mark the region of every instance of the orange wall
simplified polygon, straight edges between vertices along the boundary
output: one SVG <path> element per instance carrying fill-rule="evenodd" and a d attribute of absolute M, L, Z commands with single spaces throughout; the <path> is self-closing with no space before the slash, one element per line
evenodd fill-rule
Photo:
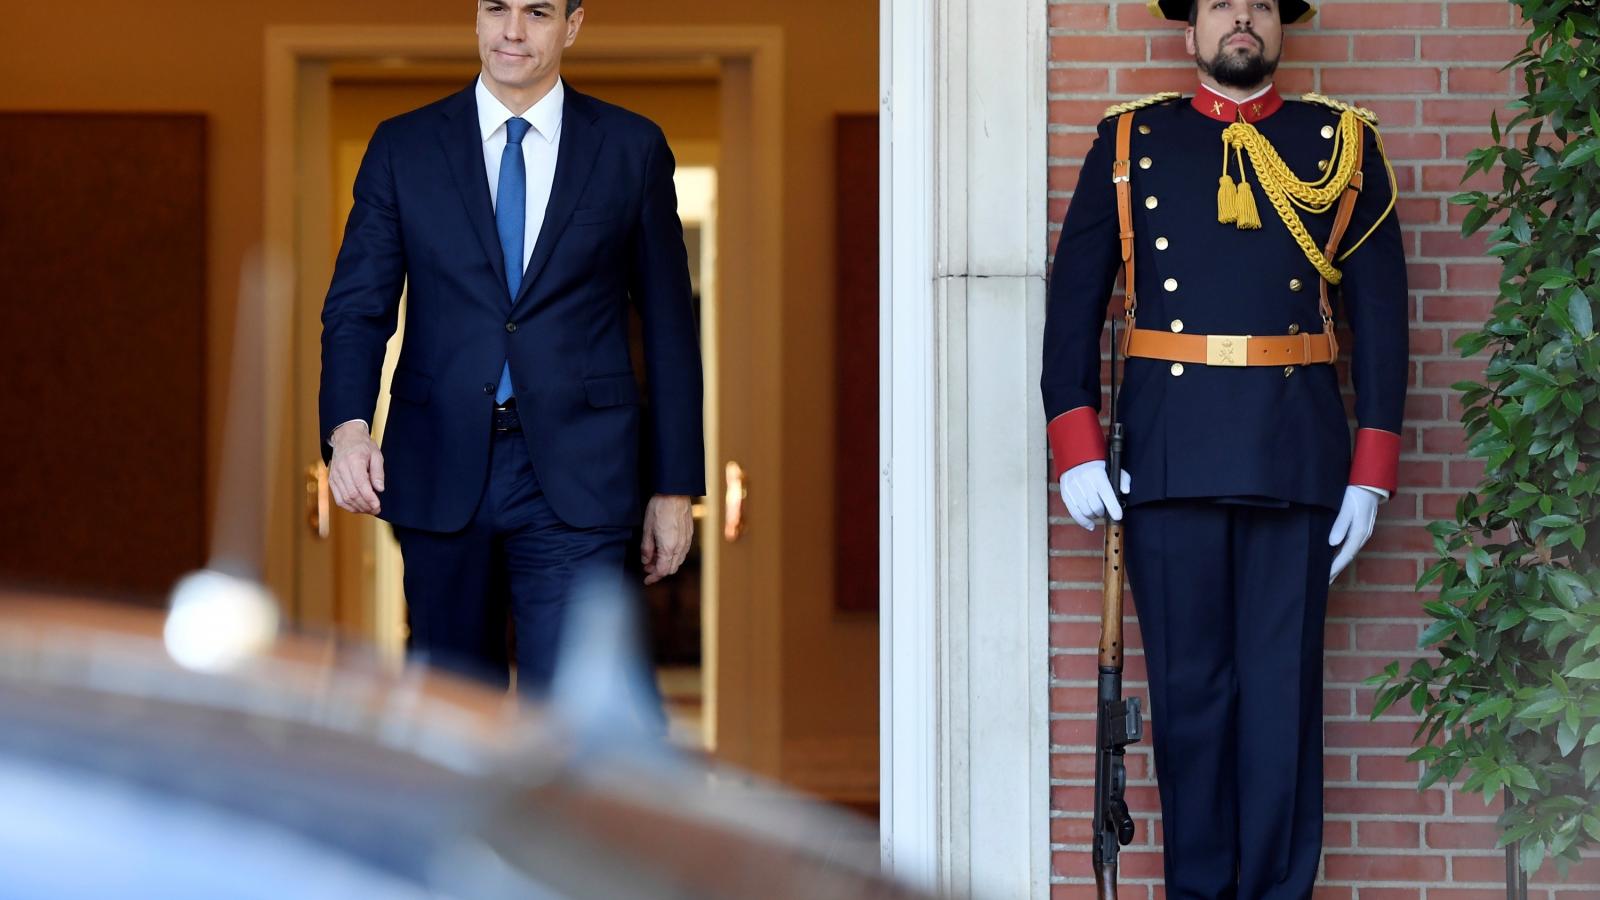
<path fill-rule="evenodd" d="M 869 619 L 841 620 L 832 613 L 831 475 L 833 204 L 825 185 L 832 183 L 832 117 L 839 112 L 871 111 L 877 107 L 877 14 L 872 4 L 850 4 L 854 13 L 779 0 L 700 0 L 684 4 L 647 0 L 588 0 L 589 24 L 781 26 L 786 42 L 784 353 L 786 471 L 781 474 L 785 545 L 783 567 L 790 600 L 785 611 L 784 736 L 872 736 L 876 734 L 876 621 Z M 473 7 L 464 0 L 354 0 L 333 5 L 322 0 L 274 0 L 270 3 L 218 3 L 195 0 L 148 0 L 113 12 L 43 3 L 8 3 L 0 36 L 0 108 L 19 110 L 154 110 L 204 113 L 210 122 L 209 293 L 208 483 L 215 498 L 241 260 L 262 234 L 264 30 L 268 25 L 369 24 L 375 26 L 458 23 L 470 32 Z M 242 443 L 260 445 L 259 414 L 246 410 Z"/>

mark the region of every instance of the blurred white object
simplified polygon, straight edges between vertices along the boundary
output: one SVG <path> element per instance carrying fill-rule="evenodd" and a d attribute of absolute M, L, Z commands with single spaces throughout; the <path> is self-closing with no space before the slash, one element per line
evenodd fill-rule
<path fill-rule="evenodd" d="M 270 593 L 258 583 L 209 569 L 186 575 L 174 588 L 164 630 L 164 640 L 167 651 L 175 661 L 186 668 L 204 672 L 226 671 L 270 649 L 276 638 L 279 625 L 279 610 Z"/>
<path fill-rule="evenodd" d="M 622 577 L 593 573 L 579 579 L 568 609 L 550 700 L 551 713 L 584 750 L 666 752 L 662 742 L 666 727 L 660 699 L 652 683 L 653 674 L 646 659 L 635 594 Z"/>

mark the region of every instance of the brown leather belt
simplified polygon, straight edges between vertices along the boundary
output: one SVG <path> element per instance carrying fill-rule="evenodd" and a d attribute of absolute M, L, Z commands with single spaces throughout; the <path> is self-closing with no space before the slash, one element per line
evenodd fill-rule
<path fill-rule="evenodd" d="M 1129 332 L 1125 349 L 1126 356 L 1184 363 L 1226 367 L 1263 366 L 1291 366 L 1331 363 L 1337 356 L 1337 347 L 1328 333 L 1262 336 L 1184 334 L 1136 328 Z"/>

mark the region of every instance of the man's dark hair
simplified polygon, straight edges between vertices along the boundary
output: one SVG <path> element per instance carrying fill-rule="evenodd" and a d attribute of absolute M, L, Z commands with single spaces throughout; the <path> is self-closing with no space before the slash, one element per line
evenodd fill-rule
<path fill-rule="evenodd" d="M 567 0 L 566 9 L 566 15 L 570 18 L 576 11 L 582 7 L 583 0 Z"/>
<path fill-rule="evenodd" d="M 1197 24 L 1199 4 L 1206 0 L 1193 0 L 1189 6 L 1188 15 L 1188 24 L 1192 27 Z M 581 0 L 577 1 L 581 4 Z"/>

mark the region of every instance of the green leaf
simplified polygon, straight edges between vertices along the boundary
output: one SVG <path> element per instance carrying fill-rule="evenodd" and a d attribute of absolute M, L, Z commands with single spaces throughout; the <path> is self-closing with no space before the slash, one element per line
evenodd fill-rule
<path fill-rule="evenodd" d="M 1579 666 L 1565 674 L 1569 678 L 1591 680 L 1600 680 L 1600 660 L 1595 660 Z M 1597 732 L 1600 732 L 1600 726 L 1597 726 Z"/>
<path fill-rule="evenodd" d="M 1594 330 L 1593 314 L 1588 297 L 1582 291 L 1574 291 L 1568 302 L 1568 312 L 1572 319 L 1574 333 L 1585 338 L 1593 334 Z"/>

